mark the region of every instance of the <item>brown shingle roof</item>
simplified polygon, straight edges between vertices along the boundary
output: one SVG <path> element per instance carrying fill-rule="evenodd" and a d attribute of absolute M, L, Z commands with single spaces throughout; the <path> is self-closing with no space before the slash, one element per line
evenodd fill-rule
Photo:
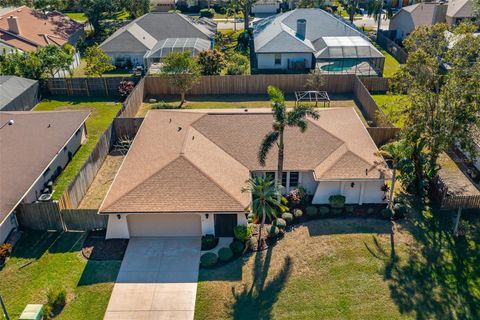
<path fill-rule="evenodd" d="M 250 195 L 240 192 L 251 171 L 276 170 L 277 148 L 273 148 L 267 158 L 265 168 L 258 163 L 257 154 L 261 141 L 271 129 L 272 117 L 270 110 L 258 109 L 246 111 L 231 110 L 155 110 L 148 113 L 112 186 L 100 209 L 100 213 L 129 212 L 179 212 L 240 211 L 249 204 Z M 373 154 L 378 150 L 353 108 L 319 109 L 321 119 L 315 120 L 311 119 L 307 131 L 302 134 L 298 128 L 287 128 L 285 136 L 285 170 L 313 171 L 317 180 L 364 179 L 382 179 L 383 175 L 377 164 L 379 158 Z"/>
<path fill-rule="evenodd" d="M 77 22 L 58 12 L 51 12 L 45 15 L 41 12 L 25 6 L 23 6 L 3 13 L 0 17 L 0 41 L 8 44 L 23 51 L 35 51 L 38 47 L 42 47 L 51 44 L 59 45 L 60 46 L 68 42 L 70 36 L 79 30 L 83 28 L 83 24 Z M 18 35 L 9 31 L 8 20 L 9 16 L 16 16 L 20 29 L 20 34 Z"/>
<path fill-rule="evenodd" d="M 0 112 L 0 126 L 14 119 L 14 125 L 5 125 L 0 131 L 0 224 L 22 199 L 34 183 L 43 173 L 49 164 L 86 120 L 90 113 L 82 111 L 54 111 L 50 112 Z"/>

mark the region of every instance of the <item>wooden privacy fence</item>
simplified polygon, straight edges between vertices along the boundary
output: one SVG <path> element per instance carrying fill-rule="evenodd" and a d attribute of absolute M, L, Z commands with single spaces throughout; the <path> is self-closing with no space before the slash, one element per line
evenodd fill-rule
<path fill-rule="evenodd" d="M 430 188 L 431 196 L 439 205 L 443 209 L 456 209 L 460 208 L 465 209 L 480 209 L 480 195 L 455 195 L 449 194 L 449 190 L 446 182 L 438 175 L 437 175 L 435 183 L 436 187 L 434 188 Z"/>
<path fill-rule="evenodd" d="M 397 137 L 400 131 L 400 128 L 392 127 L 367 127 L 367 130 L 373 140 L 377 146 L 381 146 Z"/>
<path fill-rule="evenodd" d="M 407 52 L 401 47 L 382 33 L 383 32 L 379 32 L 377 37 L 376 42 L 386 51 L 402 64 L 405 64 L 407 60 L 408 56 Z"/>
<path fill-rule="evenodd" d="M 138 78 L 122 77 L 99 77 L 97 78 L 53 78 L 48 80 L 47 85 L 49 92 L 53 95 L 82 96 L 97 96 L 102 97 L 109 96 L 116 97 L 120 96 L 118 88 L 121 81 L 126 80 L 130 80 L 137 82 Z"/>
<path fill-rule="evenodd" d="M 124 118 L 120 117 L 115 119 L 114 120 L 114 127 L 116 134 L 117 137 L 125 137 L 134 138 L 140 127 L 144 119 L 145 118 Z"/>
<path fill-rule="evenodd" d="M 96 209 L 73 209 L 60 210 L 57 202 L 38 202 L 40 203 L 22 204 L 19 207 L 16 215 L 20 226 L 23 228 L 35 230 L 77 231 L 88 231 L 106 228 L 108 217 L 103 215 L 99 215 Z"/>
<path fill-rule="evenodd" d="M 59 205 L 61 209 L 66 209 L 77 208 L 94 179 L 103 162 L 110 151 L 116 138 L 115 130 L 112 123 L 101 137 L 88 159 L 84 164 L 59 200 Z"/>
<path fill-rule="evenodd" d="M 378 106 L 375 101 L 372 97 L 369 91 L 363 83 L 358 77 L 356 77 L 353 88 L 354 96 L 358 103 L 362 106 L 363 110 L 368 116 L 369 120 L 373 122 L 374 126 L 381 127 L 393 127 L 393 124 L 389 121 L 385 115 Z"/>
<path fill-rule="evenodd" d="M 362 82 L 367 89 L 371 92 L 387 92 L 389 89 L 390 82 L 390 78 L 369 77 L 360 77 L 361 82 Z"/>
<path fill-rule="evenodd" d="M 127 98 L 123 104 L 123 109 L 120 117 L 135 117 L 138 111 L 144 100 L 145 96 L 145 78 L 144 78 L 137 83 L 134 89 Z"/>

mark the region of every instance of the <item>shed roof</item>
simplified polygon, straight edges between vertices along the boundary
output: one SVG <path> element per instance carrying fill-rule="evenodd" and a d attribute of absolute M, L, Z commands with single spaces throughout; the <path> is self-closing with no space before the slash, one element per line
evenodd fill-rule
<path fill-rule="evenodd" d="M 10 103 L 10 102 L 36 84 L 39 81 L 19 77 L 13 76 L 0 76 L 0 110 Z"/>

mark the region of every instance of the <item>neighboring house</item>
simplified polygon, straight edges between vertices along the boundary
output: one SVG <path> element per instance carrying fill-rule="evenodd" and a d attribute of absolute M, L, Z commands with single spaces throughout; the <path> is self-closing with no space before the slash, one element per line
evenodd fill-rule
<path fill-rule="evenodd" d="M 216 24 L 204 19 L 196 19 L 177 13 L 169 13 L 153 12 L 140 17 L 118 30 L 99 46 L 111 57 L 114 64 L 118 66 L 133 65 L 138 65 L 149 66 L 153 63 L 161 62 L 162 59 L 172 51 L 189 51 L 194 54 L 201 50 L 213 48 Z M 209 43 L 208 48 L 206 48 L 205 42 Z"/>
<path fill-rule="evenodd" d="M 467 20 L 474 18 L 473 14 L 472 1 L 470 0 L 449 0 L 446 15 L 446 22 L 450 25 L 455 25 L 459 24 L 462 20 L 469 19 Z"/>
<path fill-rule="evenodd" d="M 75 47 L 78 41 L 84 36 L 84 25 L 56 11 L 46 13 L 25 6 L 1 11 L 0 18 L 0 48 L 5 47 L 14 48 L 23 52 L 31 52 L 48 45 L 56 45 L 60 46 L 69 43 Z M 79 54 L 77 52 L 74 62 L 70 68 L 74 68 L 79 64 L 80 60 Z M 0 54 L 4 54 L 2 49 Z"/>
<path fill-rule="evenodd" d="M 251 201 L 251 194 L 242 191 L 251 174 L 274 176 L 277 168 L 277 148 L 272 149 L 267 158 L 265 166 L 259 164 L 257 156 L 261 141 L 271 129 L 272 114 L 270 109 L 250 109 L 246 110 L 153 110 L 148 113 L 98 213 L 108 215 L 107 238 L 127 238 L 137 236 L 196 236 L 204 234 L 214 234 L 218 236 L 232 236 L 234 225 L 247 223 L 245 212 Z M 283 184 L 287 192 L 302 185 L 312 197 L 315 204 L 328 203 L 329 196 L 343 194 L 348 204 L 381 203 L 385 202 L 385 194 L 382 190 L 388 173 L 383 160 L 374 154 L 379 151 L 353 108 L 319 109 L 320 116 L 318 120 L 308 119 L 309 126 L 304 134 L 297 128 L 287 127 L 285 133 L 285 154 Z"/>
<path fill-rule="evenodd" d="M 251 12 L 256 15 L 261 14 L 259 15 L 266 14 L 275 14 L 279 12 L 280 11 L 280 7 L 281 1 L 279 0 L 260 0 L 253 3 L 252 7 Z"/>
<path fill-rule="evenodd" d="M 423 2 L 404 7 L 391 18 L 388 30 L 396 32 L 395 39 L 402 40 L 408 36 L 412 32 L 420 26 L 430 26 L 439 23 L 446 23 L 446 18 L 447 6 L 445 3 L 429 2 Z"/>
<path fill-rule="evenodd" d="M 14 76 L 0 76 L 0 111 L 27 111 L 33 108 L 38 103 L 39 97 L 39 86 L 38 81 Z"/>
<path fill-rule="evenodd" d="M 254 46 L 255 56 L 253 64 L 257 72 L 307 72 L 312 69 L 317 68 L 326 73 L 352 73 L 362 75 L 382 75 L 385 59 L 382 53 L 371 44 L 367 37 L 341 19 L 320 9 L 296 9 L 292 11 L 266 18 L 254 24 Z"/>
<path fill-rule="evenodd" d="M 174 0 L 150 0 L 150 2 L 151 10 L 154 12 L 167 12 L 171 10 L 175 10 L 176 8 L 176 1 Z"/>
<path fill-rule="evenodd" d="M 69 111 L 37 112 L 27 111 L 25 112 L 0 112 L 0 224 L 0 243 L 3 243 L 13 229 L 17 227 L 17 222 L 15 214 L 15 210 L 20 203 L 31 203 L 36 201 L 49 186 L 49 182 L 55 180 L 86 138 L 86 131 L 85 122 L 90 112 L 76 111 Z"/>

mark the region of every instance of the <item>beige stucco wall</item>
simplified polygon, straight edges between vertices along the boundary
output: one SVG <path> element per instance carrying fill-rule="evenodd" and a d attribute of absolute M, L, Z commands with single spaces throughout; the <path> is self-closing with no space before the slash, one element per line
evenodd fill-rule
<path fill-rule="evenodd" d="M 344 195 L 346 198 L 346 203 L 351 204 L 384 203 L 384 193 L 381 188 L 385 181 L 381 180 L 371 180 L 369 181 L 354 180 L 350 181 L 321 181 L 318 185 L 312 202 L 315 204 L 328 204 L 328 198 L 333 195 Z"/>

